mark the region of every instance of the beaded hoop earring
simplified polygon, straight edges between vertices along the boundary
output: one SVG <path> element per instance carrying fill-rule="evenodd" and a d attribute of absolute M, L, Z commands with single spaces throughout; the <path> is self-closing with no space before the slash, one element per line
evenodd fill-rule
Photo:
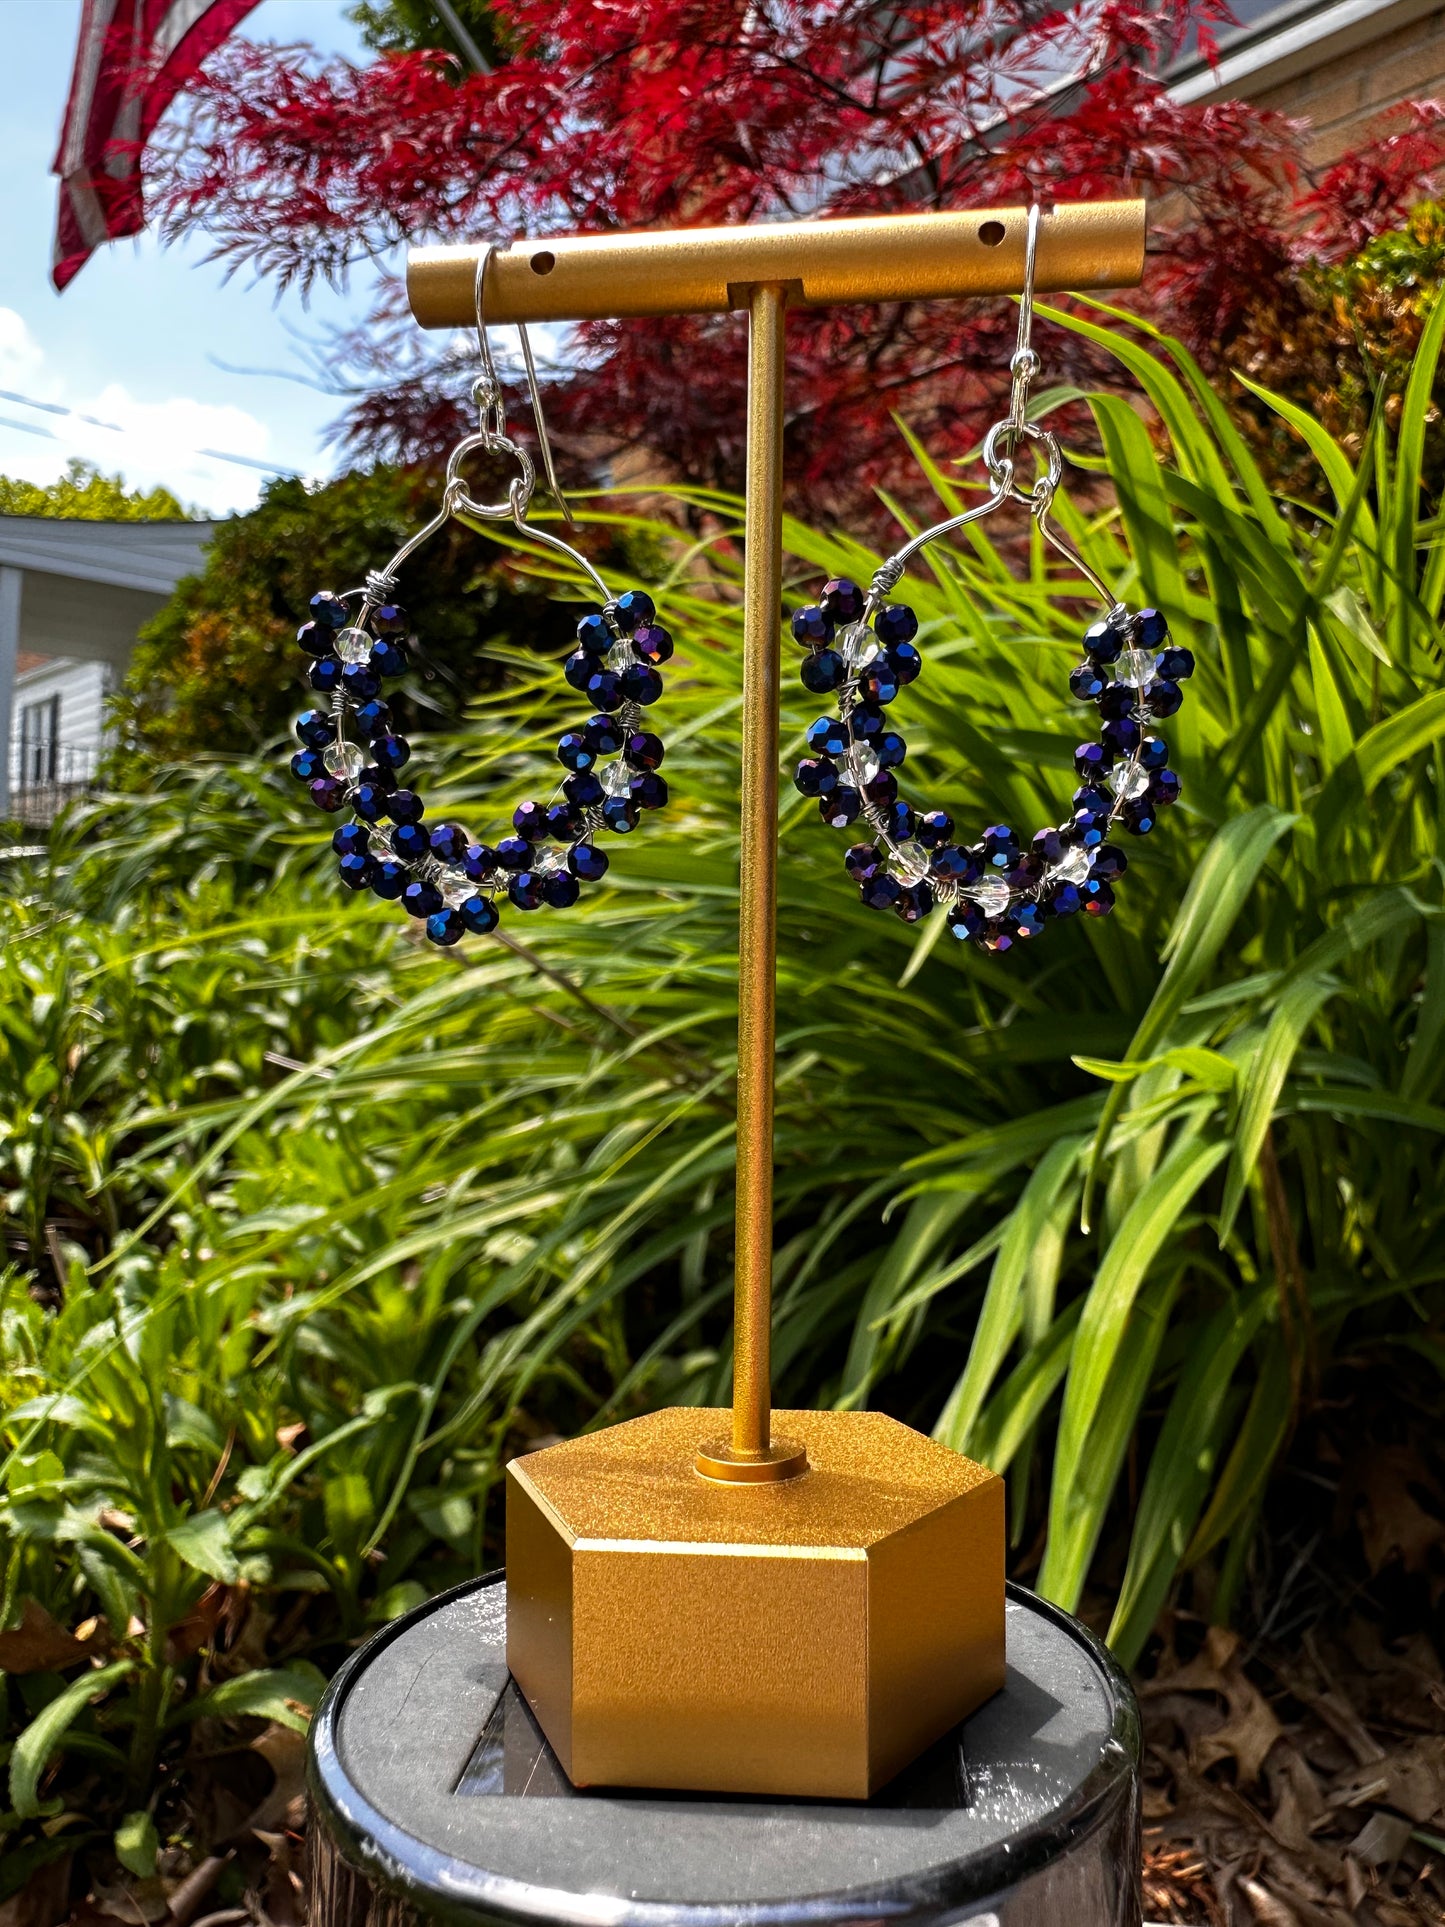
<path fill-rule="evenodd" d="M 827 582 L 817 603 L 791 616 L 792 635 L 808 652 L 800 677 L 811 693 L 837 693 L 837 715 L 819 718 L 806 733 L 810 755 L 797 766 L 794 781 L 801 793 L 818 798 L 822 820 L 838 830 L 865 824 L 876 840 L 851 845 L 843 860 L 865 903 L 916 923 L 942 903 L 953 935 L 998 952 L 1041 933 L 1047 919 L 1079 912 L 1107 916 L 1128 858 L 1107 838 L 1116 825 L 1137 836 L 1153 830 L 1158 810 L 1177 801 L 1182 788 L 1153 725 L 1177 712 L 1195 660 L 1188 649 L 1170 646 L 1166 619 L 1154 608 L 1129 611 L 1050 524 L 1049 512 L 1063 472 L 1057 438 L 1027 417 L 1028 392 L 1041 364 L 1030 343 L 1039 208 L 1029 213 L 1025 274 L 1008 417 L 989 431 L 982 450 L 993 488 L 984 503 L 921 532 L 881 564 L 867 592 L 842 578 Z M 1074 760 L 1080 783 L 1067 824 L 1039 829 L 1026 849 L 1009 825 L 990 826 L 976 845 L 955 841 L 953 820 L 942 810 L 914 807 L 899 797 L 897 771 L 907 746 L 885 712 L 899 691 L 922 673 L 917 617 L 905 604 L 886 601 L 912 557 L 934 540 L 996 512 L 1012 500 L 1025 504 L 1044 538 L 1076 567 L 1100 597 L 1106 613 L 1084 633 L 1084 658 L 1068 678 L 1074 698 L 1095 701 L 1104 720 L 1098 739 L 1078 746 Z M 1039 449 L 1045 468 L 1029 491 L 1016 480 L 1015 460 L 1026 441 Z"/>
<path fill-rule="evenodd" d="M 484 315 L 485 278 L 492 250 L 486 248 L 478 264 L 475 293 L 481 371 L 472 385 L 480 426 L 457 444 L 448 459 L 440 511 L 359 588 L 313 595 L 297 641 L 310 658 L 309 685 L 331 705 L 305 710 L 294 726 L 302 745 L 290 767 L 322 811 L 352 813 L 331 838 L 343 884 L 402 904 L 438 946 L 497 928 L 502 896 L 521 911 L 576 903 L 583 884 L 601 880 L 610 863 L 596 836 L 633 832 L 642 812 L 666 806 L 662 740 L 643 727 L 644 713 L 663 693 L 658 666 L 672 657 L 673 643 L 647 594 L 635 589 L 614 597 L 591 563 L 561 538 L 526 521 L 536 479 L 531 457 L 507 433 L 503 394 L 489 346 Z M 418 792 L 397 779 L 412 755 L 382 698 L 383 682 L 406 673 L 407 615 L 397 600 L 402 565 L 455 515 L 510 521 L 530 539 L 566 557 L 585 572 L 602 600 L 577 623 L 577 647 L 562 666 L 566 683 L 588 699 L 593 713 L 562 734 L 555 751 L 565 773 L 551 801 L 523 800 L 512 814 L 512 832 L 493 845 L 474 839 L 456 822 L 423 828 L 424 804 Z M 470 497 L 460 471 L 465 458 L 477 451 L 505 454 L 519 466 L 502 503 L 479 503 Z M 557 483 L 527 331 L 518 327 L 547 481 L 570 526 L 572 513 Z"/>

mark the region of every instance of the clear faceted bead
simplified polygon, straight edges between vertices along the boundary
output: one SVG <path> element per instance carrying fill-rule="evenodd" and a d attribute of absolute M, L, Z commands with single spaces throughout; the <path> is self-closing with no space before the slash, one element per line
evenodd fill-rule
<path fill-rule="evenodd" d="M 395 852 L 389 827 L 383 826 L 369 826 L 369 852 L 378 858 L 394 858 Z"/>
<path fill-rule="evenodd" d="M 894 846 L 894 852 L 899 872 L 910 882 L 919 881 L 928 874 L 931 860 L 929 853 L 920 842 L 910 839 Z"/>
<path fill-rule="evenodd" d="M 855 671 L 864 661 L 871 660 L 879 648 L 872 630 L 864 623 L 855 623 L 844 629 L 836 639 L 834 646 L 842 655 L 851 672 Z"/>
<path fill-rule="evenodd" d="M 1050 873 L 1050 879 L 1076 884 L 1085 881 L 1089 874 L 1092 860 L 1089 852 L 1080 846 L 1069 849 L 1061 861 Z"/>
<path fill-rule="evenodd" d="M 341 777 L 349 781 L 354 780 L 364 765 L 365 759 L 360 747 L 350 742 L 333 742 L 325 748 L 322 759 L 324 767 L 331 775 Z"/>
<path fill-rule="evenodd" d="M 853 780 L 856 786 L 863 787 L 875 780 L 884 768 L 875 754 L 856 749 L 849 754 L 849 762 Z"/>
<path fill-rule="evenodd" d="M 1137 649 L 1128 649 L 1123 651 L 1116 665 L 1116 678 L 1119 682 L 1131 684 L 1141 689 L 1156 675 L 1154 652 Z"/>
<path fill-rule="evenodd" d="M 1144 794 L 1149 785 L 1149 775 L 1137 762 L 1130 762 L 1115 769 L 1108 778 L 1109 785 L 1116 796 L 1125 801 L 1132 800 Z"/>
<path fill-rule="evenodd" d="M 610 765 L 602 777 L 603 788 L 609 797 L 620 797 L 628 794 L 634 772 L 625 762 L 619 760 Z"/>
<path fill-rule="evenodd" d="M 565 853 L 553 846 L 546 846 L 539 851 L 532 867 L 537 871 L 545 875 L 562 874 L 566 869 Z"/>
<path fill-rule="evenodd" d="M 348 627 L 339 633 L 336 640 L 337 653 L 344 662 L 352 663 L 363 662 L 369 659 L 373 645 L 373 639 L 366 630 L 355 627 Z"/>
<path fill-rule="evenodd" d="M 985 877 L 967 893 L 990 918 L 998 916 L 1007 908 L 1010 898 L 1009 885 L 1000 877 Z"/>
<path fill-rule="evenodd" d="M 477 886 L 460 871 L 449 869 L 443 872 L 438 881 L 445 905 L 455 908 L 477 892 Z"/>

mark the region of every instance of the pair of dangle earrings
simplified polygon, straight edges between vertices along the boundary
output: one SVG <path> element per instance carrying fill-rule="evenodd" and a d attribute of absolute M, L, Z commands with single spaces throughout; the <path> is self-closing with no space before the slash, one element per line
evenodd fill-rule
<path fill-rule="evenodd" d="M 484 304 L 491 247 L 482 250 L 474 285 L 480 369 L 472 387 L 479 425 L 450 452 L 439 513 L 359 588 L 315 593 L 297 638 L 317 700 L 294 724 L 301 745 L 290 766 L 320 810 L 345 817 L 331 837 L 343 884 L 401 904 L 437 946 L 497 929 L 505 906 L 520 911 L 569 907 L 609 870 L 609 838 L 634 832 L 646 815 L 668 803 L 661 738 L 645 725 L 664 688 L 660 669 L 675 647 L 648 594 L 636 588 L 615 596 L 593 565 L 563 539 L 527 519 L 537 480 L 531 456 L 508 435 L 503 393 L 488 338 Z M 412 753 L 385 698 L 385 687 L 407 674 L 410 620 L 398 599 L 402 566 L 452 519 L 510 522 L 531 541 L 561 555 L 585 572 L 601 601 L 577 623 L 576 646 L 563 665 L 563 677 L 589 708 L 561 737 L 555 750 L 562 773 L 550 798 L 522 800 L 512 813 L 510 831 L 493 843 L 481 842 L 457 822 L 430 822 L 420 793 L 404 774 Z M 479 503 L 468 492 L 461 465 L 477 453 L 504 456 L 517 466 L 504 501 Z M 570 527 L 572 514 L 557 482 L 529 337 L 519 325 L 522 356 L 548 485 Z"/>
<path fill-rule="evenodd" d="M 812 723 L 794 781 L 830 827 L 860 836 L 845 852 L 844 865 L 866 905 L 916 923 L 941 905 L 954 936 L 997 952 L 1039 935 L 1050 920 L 1079 913 L 1106 916 L 1115 908 L 1114 886 L 1127 868 L 1127 855 L 1112 834 L 1148 835 L 1162 809 L 1177 801 L 1182 788 L 1157 725 L 1177 712 L 1195 660 L 1188 649 L 1171 645 L 1165 619 L 1156 608 L 1126 609 L 1052 525 L 1049 516 L 1064 466 L 1056 436 L 1028 417 L 1028 398 L 1041 363 L 1031 343 L 1034 273 L 1040 210 L 1029 210 L 1025 268 L 1008 416 L 989 430 L 981 452 L 992 486 L 983 502 L 916 535 L 876 569 L 867 591 L 842 578 L 826 582 L 816 603 L 792 614 L 792 636 L 806 651 L 800 678 L 810 692 L 835 696 L 836 710 Z M 1097 706 L 1103 725 L 1073 752 L 1077 787 L 1068 822 L 1039 829 L 1027 842 L 1008 824 L 991 825 L 975 843 L 959 838 L 948 812 L 902 798 L 898 776 L 907 748 L 889 710 L 899 691 L 923 672 L 916 615 L 906 604 L 887 600 L 912 558 L 931 543 L 1013 503 L 1024 503 L 1044 539 L 1089 581 L 1105 608 L 1083 634 L 1083 659 L 1068 677 L 1072 697 Z M 1031 490 L 1020 482 L 1016 465 L 1030 443 L 1043 460 Z"/>
<path fill-rule="evenodd" d="M 941 905 L 953 934 L 997 952 L 1040 933 L 1048 920 L 1080 912 L 1107 915 L 1128 860 L 1110 833 L 1147 834 L 1181 789 L 1155 725 L 1178 711 L 1194 658 L 1173 645 L 1157 609 L 1126 610 L 1049 522 L 1063 464 L 1056 437 L 1028 417 L 1028 397 L 1040 363 L 1031 341 L 1039 208 L 1031 207 L 1009 415 L 987 434 L 982 455 L 993 486 L 985 501 L 916 535 L 876 569 L 868 590 L 838 578 L 790 620 L 808 690 L 835 695 L 836 712 L 813 723 L 794 781 L 832 828 L 866 834 L 843 858 L 865 904 L 915 923 Z M 594 566 L 563 539 L 527 520 L 537 476 L 529 454 L 511 438 L 484 315 L 489 246 L 478 261 L 474 297 L 481 369 L 473 385 L 479 424 L 449 455 L 440 511 L 358 589 L 317 592 L 297 636 L 318 703 L 298 717 L 292 770 L 321 810 L 346 816 L 332 837 L 342 883 L 400 903 L 438 946 L 497 929 L 504 909 L 566 908 L 608 871 L 610 837 L 629 834 L 668 801 L 661 738 L 646 726 L 674 646 L 647 593 L 636 588 L 614 596 Z M 1084 658 L 1068 678 L 1073 697 L 1097 704 L 1103 727 L 1074 754 L 1079 783 L 1068 823 L 1039 830 L 1027 844 L 1007 825 L 988 826 L 977 843 L 959 841 L 948 813 L 903 800 L 896 777 L 907 751 L 888 706 L 923 670 L 914 611 L 888 599 L 912 558 L 932 542 L 1014 502 L 1024 503 L 1044 538 L 1087 579 L 1105 608 L 1083 637 Z M 456 822 L 427 823 L 422 797 L 402 774 L 412 757 L 383 692 L 407 671 L 408 616 L 397 599 L 402 565 L 453 518 L 509 521 L 531 541 L 560 554 L 586 573 L 602 603 L 582 616 L 562 674 L 591 710 L 560 736 L 555 755 L 564 772 L 551 798 L 518 803 L 507 835 L 485 844 Z M 475 452 L 506 456 L 518 467 L 503 502 L 481 503 L 470 497 L 461 466 Z M 529 337 L 518 330 L 547 482 L 569 525 L 573 520 L 555 475 Z M 1015 466 L 1029 443 L 1043 456 L 1042 473 L 1026 490 Z"/>

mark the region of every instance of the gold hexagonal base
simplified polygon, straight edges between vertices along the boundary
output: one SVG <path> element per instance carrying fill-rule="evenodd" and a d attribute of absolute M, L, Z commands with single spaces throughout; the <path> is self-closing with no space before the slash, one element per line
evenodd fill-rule
<path fill-rule="evenodd" d="M 1004 1502 L 998 1476 L 880 1413 L 777 1412 L 777 1434 L 806 1448 L 809 1470 L 800 1477 L 750 1486 L 701 1477 L 693 1465 L 700 1446 L 727 1434 L 725 1412 L 677 1407 L 531 1454 L 507 1467 L 508 1664 L 573 1783 L 864 1799 L 1003 1685 L 1004 1665 Z"/>

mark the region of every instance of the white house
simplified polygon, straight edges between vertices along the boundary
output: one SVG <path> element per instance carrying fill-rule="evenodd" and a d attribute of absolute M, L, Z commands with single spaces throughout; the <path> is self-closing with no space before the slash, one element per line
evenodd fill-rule
<path fill-rule="evenodd" d="M 140 628 L 160 609 L 182 577 L 199 570 L 214 522 L 107 522 L 0 516 L 0 741 L 8 750 L 0 760 L 0 818 L 47 822 L 59 804 L 93 777 L 105 734 L 105 697 L 125 672 Z"/>

